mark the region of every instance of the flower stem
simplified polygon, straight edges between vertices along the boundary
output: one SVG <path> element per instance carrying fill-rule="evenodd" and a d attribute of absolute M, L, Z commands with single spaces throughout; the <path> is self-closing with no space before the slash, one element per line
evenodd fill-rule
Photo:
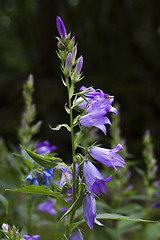
<path fill-rule="evenodd" d="M 74 135 L 73 117 L 72 106 L 71 101 L 70 90 L 71 88 L 67 77 L 66 79 L 66 83 L 68 91 L 68 100 L 70 115 L 70 123 L 71 135 L 72 151 L 72 157 L 73 165 L 72 169 L 73 183 L 73 192 L 74 202 L 76 199 L 76 169 L 75 154 L 75 150 Z"/>

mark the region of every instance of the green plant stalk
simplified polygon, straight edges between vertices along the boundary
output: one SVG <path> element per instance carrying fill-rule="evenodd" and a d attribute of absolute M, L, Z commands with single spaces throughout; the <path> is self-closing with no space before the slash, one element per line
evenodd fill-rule
<path fill-rule="evenodd" d="M 70 94 L 70 85 L 68 79 L 69 78 L 66 78 L 66 82 L 68 93 L 68 101 L 70 117 L 70 122 L 71 136 L 72 152 L 73 167 L 72 168 L 73 184 L 73 196 L 75 202 L 76 199 L 76 194 L 77 196 L 76 189 L 76 169 L 75 152 L 75 143 L 74 134 L 73 117 L 72 106 Z M 69 221 L 66 232 L 66 236 L 69 237 L 70 232 L 69 230 L 70 226 L 72 223 L 74 219 L 75 211 L 73 211 L 70 216 L 70 219 L 68 219 Z M 72 83 L 70 84 L 75 84 L 73 83 Z"/>
<path fill-rule="evenodd" d="M 73 192 L 74 202 L 76 199 L 76 169 L 75 154 L 75 150 L 74 137 L 74 133 L 73 118 L 72 107 L 70 93 L 70 87 L 69 82 L 67 77 L 66 80 L 66 81 L 68 93 L 68 100 L 70 115 L 70 122 L 71 136 L 72 152 L 73 165 L 72 169 L 73 181 Z"/>

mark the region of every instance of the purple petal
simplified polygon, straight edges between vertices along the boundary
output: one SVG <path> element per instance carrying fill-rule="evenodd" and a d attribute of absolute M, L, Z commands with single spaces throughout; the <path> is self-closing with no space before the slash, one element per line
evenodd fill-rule
<path fill-rule="evenodd" d="M 56 23 L 58 31 L 61 37 L 61 39 L 66 39 L 67 37 L 67 33 L 63 22 L 61 18 L 59 17 L 56 18 Z"/>
<path fill-rule="evenodd" d="M 84 217 L 87 224 L 92 231 L 93 229 L 94 221 L 95 221 L 97 213 L 96 215 L 96 203 L 95 198 L 94 198 L 88 193 L 85 195 L 83 207 L 84 213 Z"/>
<path fill-rule="evenodd" d="M 76 231 L 74 231 L 71 233 L 71 237 L 70 240 L 83 240 L 83 237 L 79 229 L 76 229 Z"/>

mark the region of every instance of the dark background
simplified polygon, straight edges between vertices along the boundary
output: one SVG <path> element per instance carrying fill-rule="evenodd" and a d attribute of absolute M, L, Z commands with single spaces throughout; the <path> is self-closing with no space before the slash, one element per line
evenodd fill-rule
<path fill-rule="evenodd" d="M 71 30 L 78 43 L 78 57 L 83 54 L 84 60 L 83 72 L 85 76 L 84 80 L 77 85 L 77 92 L 81 85 L 88 87 L 92 86 L 103 89 L 104 92 L 115 96 L 115 101 L 120 104 L 121 125 L 122 137 L 126 139 L 127 143 L 128 151 L 133 154 L 137 158 L 141 157 L 142 147 L 142 138 L 146 129 L 150 129 L 155 147 L 155 153 L 157 158 L 160 153 L 160 149 L 159 145 L 160 141 L 160 93 L 160 0 L 102 0 L 98 1 L 90 0 L 19 0 L 6 0 L 0 2 L 0 136 L 8 143 L 18 144 L 17 130 L 20 124 L 21 115 L 24 105 L 22 94 L 22 87 L 27 78 L 29 73 L 33 73 L 35 80 L 35 86 L 34 101 L 37 107 L 37 120 L 43 120 L 41 132 L 37 137 L 41 140 L 49 140 L 53 144 L 58 145 L 58 152 L 62 152 L 62 156 L 70 146 L 69 136 L 64 129 L 56 133 L 52 132 L 48 126 L 55 126 L 68 121 L 68 117 L 63 107 L 66 100 L 66 91 L 61 82 L 60 77 L 59 60 L 55 52 L 57 41 L 54 36 L 58 36 L 55 22 L 57 14 L 64 20 L 68 34 Z"/>

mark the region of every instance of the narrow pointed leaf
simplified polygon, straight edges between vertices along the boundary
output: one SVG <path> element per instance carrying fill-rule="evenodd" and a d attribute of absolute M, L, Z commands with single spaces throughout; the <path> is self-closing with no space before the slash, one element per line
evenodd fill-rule
<path fill-rule="evenodd" d="M 52 157 L 45 157 L 37 154 L 21 146 L 27 153 L 30 157 L 40 165 L 48 169 L 54 168 L 59 162 L 63 162 L 62 161 L 60 158 Z"/>
<path fill-rule="evenodd" d="M 51 190 L 45 188 L 40 186 L 32 185 L 27 186 L 22 188 L 14 189 L 6 189 L 6 191 L 20 192 L 24 193 L 28 193 L 41 194 L 50 196 L 54 197 L 63 202 L 63 204 L 67 205 L 67 204 L 64 199 L 65 198 L 61 196 L 60 193 L 51 191 Z"/>
<path fill-rule="evenodd" d="M 0 203 L 1 201 L 4 206 L 6 211 L 6 213 L 8 216 L 8 201 L 6 197 L 4 197 L 1 193 L 0 195 Z"/>
<path fill-rule="evenodd" d="M 140 219 L 128 217 L 129 216 L 125 216 L 118 214 L 105 213 L 103 214 L 99 214 L 95 217 L 98 219 L 107 219 L 120 220 L 129 221 L 144 222 L 156 222 L 158 221 L 148 220 Z"/>
<path fill-rule="evenodd" d="M 81 193 L 76 200 L 71 206 L 63 215 L 60 220 L 61 220 L 65 217 L 72 212 L 77 210 L 79 207 L 81 205 L 84 194 L 84 192 L 81 192 Z"/>

